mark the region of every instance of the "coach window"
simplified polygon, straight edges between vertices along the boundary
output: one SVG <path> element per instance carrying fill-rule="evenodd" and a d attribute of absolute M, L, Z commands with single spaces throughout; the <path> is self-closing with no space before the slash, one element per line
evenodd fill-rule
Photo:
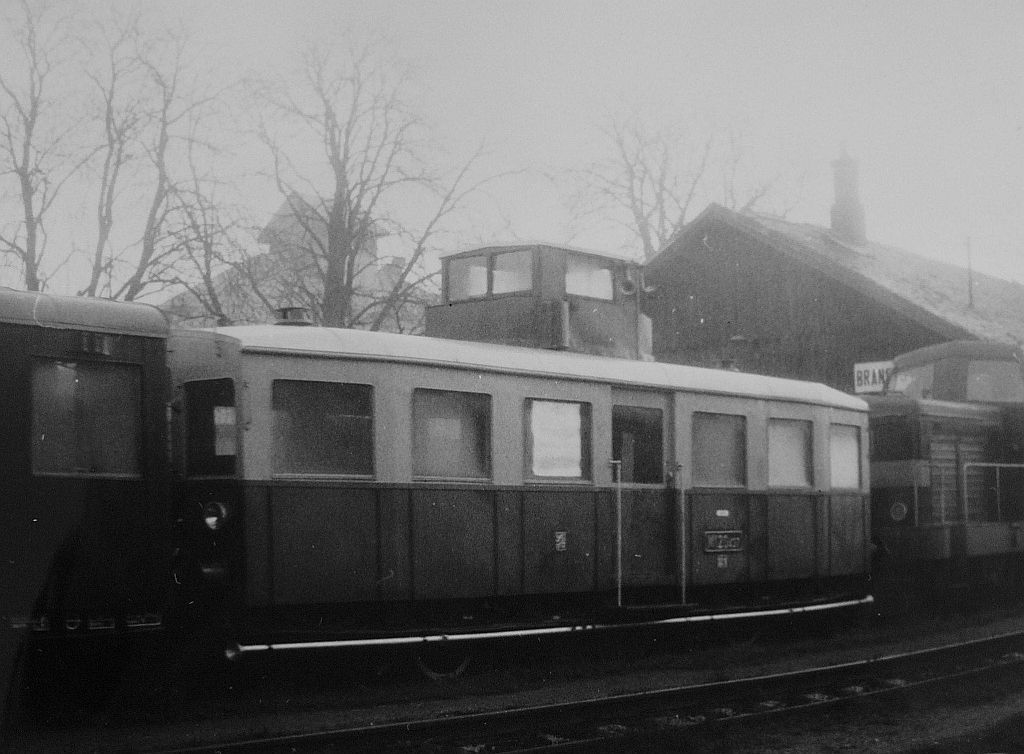
<path fill-rule="evenodd" d="M 664 483 L 663 462 L 663 415 L 661 409 L 621 405 L 614 405 L 612 409 L 612 445 L 613 459 L 620 462 L 621 481 L 625 483 L 648 484 L 660 484 Z"/>
<path fill-rule="evenodd" d="M 413 395 L 413 455 L 415 476 L 423 478 L 484 479 L 491 477 L 490 443 L 491 429 L 491 399 L 489 395 L 476 393 L 422 389 L 415 389 Z"/>
<path fill-rule="evenodd" d="M 533 251 L 528 249 L 497 254 L 493 258 L 493 269 L 492 294 L 498 294 L 510 293 L 533 290 Z"/>
<path fill-rule="evenodd" d="M 528 472 L 533 478 L 590 479 L 591 471 L 590 446 L 590 405 L 584 403 L 527 399 Z"/>
<path fill-rule="evenodd" d="M 234 473 L 236 468 L 237 440 L 234 387 L 233 381 L 228 378 L 192 382 L 185 384 L 186 438 L 186 461 L 187 473 L 192 476 L 229 475 Z"/>
<path fill-rule="evenodd" d="M 140 369 L 134 365 L 113 364 L 36 359 L 32 368 L 32 434 L 31 447 L 33 472 L 39 474 L 89 474 L 119 476 L 137 476 L 140 472 L 140 455 L 142 412 L 141 379 Z"/>
<path fill-rule="evenodd" d="M 275 473 L 285 474 L 373 476 L 373 394 L 371 385 L 358 384 L 277 380 L 272 385 L 272 404 L 274 416 L 273 451 L 273 469 Z"/>
<path fill-rule="evenodd" d="M 859 489 L 861 482 L 860 464 L 861 460 L 860 445 L 860 427 L 849 425 L 831 424 L 830 429 L 830 472 L 832 488 L 844 488 Z"/>
<path fill-rule="evenodd" d="M 812 469 L 812 422 L 803 420 L 769 419 L 768 457 L 769 487 L 809 487 L 813 484 Z"/>
<path fill-rule="evenodd" d="M 698 486 L 721 487 L 746 487 L 746 418 L 741 415 L 695 412 L 692 421 L 692 465 L 693 485 Z"/>
<path fill-rule="evenodd" d="M 566 279 L 566 293 L 569 294 L 601 299 L 611 301 L 614 297 L 613 276 L 611 267 L 608 262 L 598 259 L 570 254 L 567 258 Z"/>
<path fill-rule="evenodd" d="M 447 273 L 448 297 L 449 301 L 458 301 L 485 296 L 488 290 L 488 257 L 480 256 L 452 258 L 447 261 Z"/>

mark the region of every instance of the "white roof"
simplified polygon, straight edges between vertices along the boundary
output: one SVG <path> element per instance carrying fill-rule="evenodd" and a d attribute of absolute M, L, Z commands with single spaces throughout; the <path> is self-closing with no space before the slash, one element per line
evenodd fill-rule
<path fill-rule="evenodd" d="M 868 406 L 863 400 L 821 384 L 738 372 L 655 362 L 648 362 L 555 351 L 350 329 L 271 325 L 254 325 L 217 328 L 209 331 L 237 339 L 243 352 L 340 358 L 346 357 L 440 366 L 453 366 L 462 369 L 586 380 L 623 385 L 696 391 L 709 394 L 734 395 L 827 406 L 865 412 Z"/>
<path fill-rule="evenodd" d="M 528 248 L 541 246 L 620 261 L 627 262 L 640 265 L 638 257 L 618 252 L 580 248 L 558 243 L 531 240 L 531 241 L 494 243 L 490 244 L 479 244 L 471 247 L 438 253 L 438 258 L 444 258 L 476 251 L 495 250 L 507 249 L 507 250 Z"/>

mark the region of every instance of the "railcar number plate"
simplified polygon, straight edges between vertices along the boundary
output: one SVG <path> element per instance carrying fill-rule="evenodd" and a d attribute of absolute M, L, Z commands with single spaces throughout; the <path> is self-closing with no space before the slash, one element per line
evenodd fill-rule
<path fill-rule="evenodd" d="M 704 551 L 709 553 L 732 552 L 739 552 L 743 550 L 743 535 L 742 531 L 705 531 L 705 544 Z"/>

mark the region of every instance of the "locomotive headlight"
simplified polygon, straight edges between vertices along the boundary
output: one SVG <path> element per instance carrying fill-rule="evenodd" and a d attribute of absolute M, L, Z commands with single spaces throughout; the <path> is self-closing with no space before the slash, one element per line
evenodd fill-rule
<path fill-rule="evenodd" d="M 229 512 L 227 506 L 218 501 L 211 501 L 206 504 L 203 509 L 203 520 L 208 529 L 213 532 L 220 531 L 226 523 L 229 517 Z"/>

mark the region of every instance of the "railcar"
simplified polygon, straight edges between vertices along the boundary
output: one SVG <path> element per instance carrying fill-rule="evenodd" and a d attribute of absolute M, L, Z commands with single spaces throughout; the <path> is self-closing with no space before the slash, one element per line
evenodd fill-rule
<path fill-rule="evenodd" d="M 3 691 L 7 690 L 18 651 L 23 659 L 56 646 L 73 646 L 86 651 L 98 642 L 161 627 L 168 591 L 172 526 L 166 436 L 166 408 L 169 395 L 165 351 L 168 326 L 161 312 L 149 306 L 0 289 L 0 416 L 0 454 L 4 458 L 0 484 L 0 629 L 3 647 Z"/>
<path fill-rule="evenodd" d="M 490 344 L 330 328 L 268 325 L 180 331 L 170 338 L 169 357 L 175 393 L 175 441 L 189 567 L 178 575 L 234 653 L 536 635 L 632 624 L 670 623 L 848 607 L 869 602 L 870 516 L 867 483 L 867 415 L 864 401 L 820 385 L 732 372 Z"/>
<path fill-rule="evenodd" d="M 922 348 L 896 357 L 883 395 L 865 396 L 870 403 L 871 459 L 870 464 L 875 542 L 881 570 L 913 579 L 926 577 L 929 583 L 969 584 L 979 579 L 1019 578 L 1024 560 L 1024 380 L 1021 349 L 1013 345 L 978 341 L 955 341 Z"/>

